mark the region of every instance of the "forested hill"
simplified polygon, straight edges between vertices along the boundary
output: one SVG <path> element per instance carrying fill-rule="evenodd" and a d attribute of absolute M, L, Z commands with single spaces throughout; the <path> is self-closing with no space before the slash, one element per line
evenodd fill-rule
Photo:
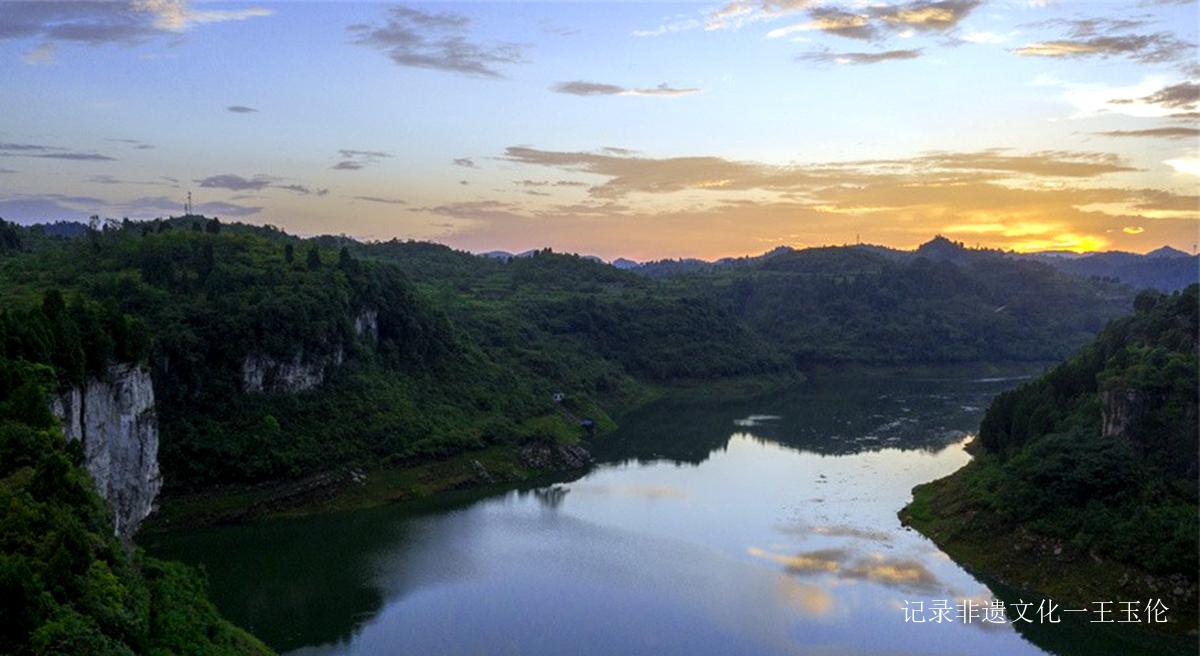
<path fill-rule="evenodd" d="M 1200 285 L 1167 296 L 1147 289 L 1136 298 L 1136 314 L 1113 321 L 1084 349 L 1040 378 L 996 398 L 985 415 L 978 437 L 984 453 L 953 476 L 918 487 L 906 517 L 953 555 L 986 572 L 1064 598 L 1088 602 L 1120 590 L 1123 598 L 1160 597 L 1194 628 L 1198 569 L 1197 445 L 1200 441 L 1197 391 L 1200 387 Z"/>
<path fill-rule="evenodd" d="M 655 280 L 585 258 L 544 251 L 506 260 L 476 256 L 424 242 L 361 243 L 338 236 L 301 240 L 273 228 L 233 224 L 191 215 L 166 221 L 113 223 L 75 235 L 0 224 L 0 300 L 11 318 L 37 309 L 49 290 L 127 315 L 145 331 L 145 359 L 153 375 L 163 438 L 160 453 L 168 491 L 210 482 L 291 478 L 341 463 L 381 459 L 412 460 L 533 439 L 576 440 L 581 432 L 567 417 L 591 417 L 603 430 L 610 417 L 643 397 L 648 384 L 794 371 L 819 363 L 900 363 L 993 360 L 1045 360 L 1064 356 L 1129 305 L 1129 289 L 1106 281 L 1074 279 L 1034 262 L 973 260 L 962 264 L 919 258 L 905 262 L 855 247 L 786 252 L 732 271 Z M 551 399 L 558 391 L 569 398 L 566 414 Z"/>
<path fill-rule="evenodd" d="M 299 479 L 356 466 L 429 462 L 456 454 L 563 448 L 585 437 L 584 418 L 601 432 L 613 426 L 612 416 L 641 403 L 658 384 L 767 374 L 784 376 L 818 363 L 882 363 L 1055 358 L 1074 348 L 1130 302 L 1129 289 L 1108 281 L 1071 278 L 1036 263 L 894 259 L 859 249 L 822 249 L 791 253 L 727 271 L 657 280 L 583 258 L 544 251 L 512 259 L 483 258 L 420 242 L 362 243 L 340 237 L 300 239 L 272 229 L 188 216 L 165 221 L 115 223 L 79 230 L 0 223 L 0 501 L 5 514 L 0 532 L 0 651 L 20 653 L 180 653 L 182 646 L 211 645 L 205 653 L 255 653 L 263 646 L 222 621 L 204 598 L 202 580 L 183 568 L 128 552 L 110 534 L 113 518 L 87 480 L 95 462 L 63 433 L 80 434 L 67 408 L 79 409 L 76 399 L 130 402 L 111 425 L 134 425 L 157 446 L 157 462 L 134 462 L 143 483 L 137 507 L 120 509 L 138 521 L 164 480 L 166 492 Z"/>

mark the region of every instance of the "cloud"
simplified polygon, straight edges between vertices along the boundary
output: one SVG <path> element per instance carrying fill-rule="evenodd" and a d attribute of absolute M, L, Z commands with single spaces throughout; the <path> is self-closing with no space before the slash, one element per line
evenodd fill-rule
<path fill-rule="evenodd" d="M 105 140 L 110 142 L 126 144 L 131 146 L 136 149 L 141 150 L 146 150 L 155 148 L 154 145 L 135 139 L 111 138 Z"/>
<path fill-rule="evenodd" d="M 356 150 L 350 149 L 343 149 L 338 151 L 339 157 L 342 159 L 330 168 L 337 170 L 359 170 L 375 163 L 382 159 L 391 157 L 390 153 L 379 151 Z"/>
<path fill-rule="evenodd" d="M 1168 32 L 1142 33 L 1127 33 L 1149 23 L 1145 18 L 1087 18 L 1083 19 L 1054 19 L 1033 24 L 1028 27 L 1066 30 L 1063 37 L 1030 43 L 1011 51 L 1017 55 L 1052 58 L 1082 58 L 1095 57 L 1102 58 L 1121 57 L 1142 63 L 1158 63 L 1175 61 L 1188 56 L 1194 51 L 1195 45 L 1182 40 Z"/>
<path fill-rule="evenodd" d="M 1108 101 L 1115 104 L 1150 104 L 1175 109 L 1191 109 L 1200 104 L 1200 83 L 1190 82 L 1184 82 L 1167 86 L 1149 95 L 1140 98 L 1130 99 L 1117 99 Z"/>
<path fill-rule="evenodd" d="M 1178 173 L 1187 175 L 1200 177 L 1200 157 L 1180 157 L 1164 161 L 1164 163 L 1172 168 Z"/>
<path fill-rule="evenodd" d="M 856 232 L 873 242 L 915 246 L 939 231 L 980 245 L 1025 250 L 1067 249 L 1085 251 L 1117 246 L 1142 250 L 1164 243 L 1191 243 L 1200 220 L 1200 198 L 1167 190 L 1122 187 L 1118 175 L 1136 172 L 1134 166 L 1116 155 L 1100 152 L 1048 151 L 1024 152 L 1001 148 L 962 152 L 928 152 L 897 159 L 775 164 L 704 156 L 656 158 L 638 153 L 621 155 L 606 151 L 552 151 L 513 145 L 500 157 L 511 164 L 544 167 L 593 181 L 583 201 L 566 203 L 538 195 L 447 204 L 412 210 L 454 220 L 455 226 L 443 237 L 460 248 L 522 250 L 537 246 L 579 249 L 579 234 L 586 234 L 589 253 L 647 259 L 684 256 L 718 257 L 762 251 L 774 246 L 853 242 Z M 513 181 L 518 188 L 549 192 L 548 180 L 534 176 Z M 1128 235 L 1121 228 L 1133 225 L 1145 227 L 1144 234 Z M 634 230 L 644 238 L 634 245 L 627 238 Z"/>
<path fill-rule="evenodd" d="M 142 197 L 126 202 L 113 204 L 112 208 L 120 211 L 123 215 L 135 218 L 151 218 L 165 215 L 182 214 L 182 200 L 161 196 L 155 197 Z M 263 208 L 259 206 L 250 206 L 222 201 L 210 201 L 195 204 L 193 209 L 196 213 L 212 216 L 234 216 L 241 217 L 253 215 L 259 213 Z"/>
<path fill-rule="evenodd" d="M 41 38 L 45 44 L 69 42 L 95 46 L 113 44 L 136 45 L 164 36 L 186 32 L 198 25 L 245 19 L 270 15 L 272 10 L 261 8 L 246 8 L 234 10 L 193 10 L 182 0 L 133 0 L 129 2 L 9 2 L 4 5 L 4 19 L 0 26 L 0 40 Z"/>
<path fill-rule="evenodd" d="M 88 177 L 85 181 L 91 183 L 109 185 L 138 185 L 161 186 L 173 187 L 178 188 L 178 182 L 173 180 L 164 179 L 152 180 L 129 180 L 118 178 L 114 176 L 106 174 L 99 174 Z"/>
<path fill-rule="evenodd" d="M 154 25 L 159 29 L 172 32 L 181 32 L 186 31 L 197 25 L 233 21 L 239 21 L 255 17 L 264 17 L 272 15 L 272 10 L 264 8 L 245 8 L 233 10 L 192 10 L 185 0 L 134 0 L 131 4 L 135 10 L 150 13 L 154 18 Z"/>
<path fill-rule="evenodd" d="M 966 153 L 936 152 L 905 160 L 880 160 L 868 163 L 884 163 L 938 170 L 959 170 L 994 171 L 1044 177 L 1090 178 L 1110 173 L 1137 171 L 1115 154 L 1065 151 L 1040 151 L 1024 155 L 1010 155 L 1007 149 L 990 149 Z"/>
<path fill-rule="evenodd" d="M 226 110 L 233 113 L 245 114 L 250 113 L 256 113 L 259 111 L 252 107 L 240 105 L 233 105 L 226 107 Z"/>
<path fill-rule="evenodd" d="M 400 199 L 388 198 L 376 196 L 364 195 L 359 195 L 351 197 L 354 199 L 361 200 L 369 202 L 387 204 L 407 204 L 407 201 Z"/>
<path fill-rule="evenodd" d="M 700 88 L 676 88 L 663 83 L 655 87 L 643 88 L 630 88 L 609 84 L 580 81 L 571 81 L 569 82 L 560 82 L 552 86 L 551 90 L 558 93 L 581 96 L 640 96 L 663 97 L 676 97 L 690 95 L 701 92 Z"/>
<path fill-rule="evenodd" d="M 0 216 L 10 220 L 20 220 L 25 222 L 85 219 L 92 215 L 119 216 L 135 218 L 149 218 L 183 212 L 183 201 L 163 196 L 151 197 L 142 197 L 127 201 L 110 202 L 97 197 L 57 194 L 25 195 L 0 199 Z M 219 201 L 197 204 L 195 209 L 205 215 L 247 216 L 258 213 L 263 208 Z"/>
<path fill-rule="evenodd" d="M 11 169 L 4 168 L 0 168 L 0 174 L 13 174 L 18 172 L 18 171 Z"/>
<path fill-rule="evenodd" d="M 784 166 L 706 156 L 666 158 L 660 159 L 602 152 L 573 152 L 547 151 L 524 146 L 513 146 L 506 149 L 503 158 L 514 163 L 551 167 L 566 171 L 594 174 L 607 180 L 588 189 L 590 195 L 603 198 L 618 198 L 634 192 L 659 194 L 690 190 L 726 191 L 759 190 L 812 192 L 847 185 L 895 184 L 912 180 L 958 185 L 1026 178 L 1092 178 L 1111 173 L 1137 170 L 1114 154 L 1062 151 L 1041 151 L 1024 154 L 1013 153 L 1005 148 L 966 152 L 931 152 L 907 159 L 854 161 Z"/>
<path fill-rule="evenodd" d="M 195 180 L 201 188 L 217 188 L 235 191 L 261 190 L 273 185 L 277 178 L 261 175 L 249 179 L 233 174 L 221 174 Z"/>
<path fill-rule="evenodd" d="M 1140 234 L 1144 232 L 1144 228 L 1137 226 L 1127 226 L 1122 228 L 1122 230 L 1125 234 L 1134 235 Z"/>
<path fill-rule="evenodd" d="M 116 158 L 92 152 L 80 152 L 52 146 L 20 143 L 0 143 L 0 157 L 23 157 L 83 161 L 115 161 Z"/>
<path fill-rule="evenodd" d="M 808 11 L 810 21 L 771 30 L 767 36 L 771 38 L 778 38 L 800 31 L 820 31 L 842 37 L 865 40 L 874 40 L 880 38 L 886 33 L 897 33 L 903 36 L 919 32 L 947 32 L 952 30 L 977 7 L 982 4 L 981 0 L 948 0 L 934 1 L 916 0 L 918 1 L 887 5 L 867 5 L 853 11 L 831 6 L 817 6 Z"/>
<path fill-rule="evenodd" d="M 1011 40 L 1013 34 L 1002 34 L 986 31 L 972 31 L 960 37 L 962 41 L 978 44 L 1000 44 Z"/>
<path fill-rule="evenodd" d="M 1200 129 L 1189 127 L 1160 127 L 1155 128 L 1136 130 L 1117 130 L 1098 132 L 1094 133 L 1102 136 L 1117 137 L 1148 137 L 1178 139 L 1193 138 L 1200 137 Z"/>
<path fill-rule="evenodd" d="M 457 166 L 468 168 L 478 168 L 476 162 L 472 158 L 464 157 L 462 158 L 456 158 L 452 160 L 452 163 Z"/>
<path fill-rule="evenodd" d="M 390 8 L 385 24 L 376 26 L 361 24 L 351 25 L 347 29 L 355 34 L 354 43 L 381 51 L 397 65 L 438 70 L 479 77 L 499 78 L 504 77 L 498 66 L 523 62 L 523 46 L 511 43 L 479 44 L 468 40 L 467 33 L 471 20 L 462 14 L 447 12 L 434 13 L 402 6 Z"/>
<path fill-rule="evenodd" d="M 328 188 L 312 188 L 306 185 L 298 184 L 287 184 L 283 185 L 275 185 L 274 188 L 290 191 L 303 195 L 307 195 L 314 194 L 318 196 L 325 196 L 328 192 Z"/>
<path fill-rule="evenodd" d="M 1013 51 L 1016 55 L 1053 58 L 1124 57 L 1143 63 L 1158 63 L 1178 59 L 1190 46 L 1167 33 L 1158 33 L 1146 35 L 1107 36 L 1081 40 L 1060 40 L 1030 43 Z"/>
<path fill-rule="evenodd" d="M 915 2 L 902 3 L 894 5 L 875 6 L 870 8 L 871 16 L 880 19 L 894 29 L 913 29 L 919 31 L 941 32 L 953 29 L 975 9 L 982 4 L 982 0 L 954 0 L 928 1 L 920 0 Z"/>
<path fill-rule="evenodd" d="M 704 30 L 709 31 L 738 28 L 750 23 L 773 20 L 782 16 L 804 10 L 813 4 L 813 0 L 733 0 L 725 5 L 708 13 L 704 22 Z"/>
<path fill-rule="evenodd" d="M 315 194 L 321 196 L 327 194 L 327 189 L 313 189 L 305 185 L 297 184 L 280 184 L 281 178 L 261 174 L 249 179 L 235 174 L 221 174 L 195 180 L 201 188 L 211 188 L 224 189 L 232 191 L 259 191 L 269 188 L 285 190 L 304 195 Z"/>
<path fill-rule="evenodd" d="M 68 206 L 51 198 L 41 197 L 18 197 L 14 198 L 0 199 L 0 217 L 10 221 L 28 222 L 85 219 L 90 215 L 87 211 Z"/>
<path fill-rule="evenodd" d="M 906 49 L 875 52 L 841 52 L 819 51 L 801 54 L 796 57 L 796 61 L 809 61 L 823 63 L 834 63 L 840 65 L 862 65 L 879 63 L 884 61 L 917 59 L 922 53 L 922 49 Z"/>
<path fill-rule="evenodd" d="M 704 22 L 697 18 L 693 17 L 687 17 L 664 23 L 654 28 L 650 29 L 635 30 L 630 34 L 635 37 L 655 37 L 674 33 L 690 31 L 704 26 Z"/>
<path fill-rule="evenodd" d="M 1102 114 L 1119 114 L 1147 118 L 1182 118 L 1175 109 L 1188 109 L 1194 106 L 1187 104 L 1190 82 L 1179 83 L 1163 75 L 1151 75 L 1134 84 L 1119 86 L 1113 86 L 1101 83 L 1088 83 L 1064 81 L 1043 75 L 1033 81 L 1034 86 L 1057 87 L 1063 89 L 1061 99 L 1074 107 L 1077 111 L 1071 118 L 1087 117 Z M 1155 103 L 1154 101 L 1169 101 L 1174 107 Z M 1197 89 L 1193 86 L 1190 92 L 1195 95 Z"/>
<path fill-rule="evenodd" d="M 865 14 L 848 12 L 834 7 L 819 7 L 808 12 L 812 20 L 808 22 L 775 29 L 767 33 L 768 38 L 779 38 L 800 31 L 810 31 L 817 30 L 842 37 L 867 40 L 878 38 L 878 32 L 875 26 L 871 24 L 871 17 Z"/>

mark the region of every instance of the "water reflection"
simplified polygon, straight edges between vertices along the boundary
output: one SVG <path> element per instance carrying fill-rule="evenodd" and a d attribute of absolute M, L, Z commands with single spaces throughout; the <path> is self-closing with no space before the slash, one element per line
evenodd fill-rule
<path fill-rule="evenodd" d="M 663 402 L 624 419 L 622 430 L 598 445 L 602 464 L 578 480 L 552 481 L 505 493 L 459 493 L 412 505 L 166 536 L 152 551 L 207 565 L 214 599 L 225 613 L 283 651 L 307 654 L 475 653 L 551 654 L 1044 653 L 1007 625 L 985 631 L 976 626 L 906 626 L 901 609 L 906 598 L 988 599 L 993 593 L 922 537 L 900 527 L 895 515 L 913 485 L 950 473 L 966 462 L 961 435 L 978 424 L 979 410 L 1004 382 L 872 380 L 824 381 L 762 399 L 727 403 Z"/>

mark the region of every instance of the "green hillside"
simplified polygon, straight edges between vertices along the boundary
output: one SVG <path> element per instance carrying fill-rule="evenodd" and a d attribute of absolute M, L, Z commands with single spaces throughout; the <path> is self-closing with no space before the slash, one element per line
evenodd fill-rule
<path fill-rule="evenodd" d="M 952 476 L 915 488 L 914 500 L 901 517 L 931 537 L 957 560 L 1021 587 L 1085 603 L 1120 592 L 1124 598 L 1165 598 L 1175 610 L 1180 623 L 1194 628 L 1198 561 L 1197 454 L 1198 432 L 1197 390 L 1200 386 L 1200 340 L 1197 333 L 1200 287 L 1195 284 L 1170 296 L 1147 290 L 1137 297 L 1135 315 L 1113 321 L 1083 350 L 1039 379 L 995 398 L 980 427 L 978 458 Z"/>

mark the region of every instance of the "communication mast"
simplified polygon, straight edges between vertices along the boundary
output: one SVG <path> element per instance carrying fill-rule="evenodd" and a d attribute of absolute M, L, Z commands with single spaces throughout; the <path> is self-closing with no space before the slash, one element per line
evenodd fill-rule
<path fill-rule="evenodd" d="M 187 194 L 187 199 L 185 205 L 185 216 L 191 216 L 193 211 L 192 204 L 192 195 L 190 191 Z"/>

